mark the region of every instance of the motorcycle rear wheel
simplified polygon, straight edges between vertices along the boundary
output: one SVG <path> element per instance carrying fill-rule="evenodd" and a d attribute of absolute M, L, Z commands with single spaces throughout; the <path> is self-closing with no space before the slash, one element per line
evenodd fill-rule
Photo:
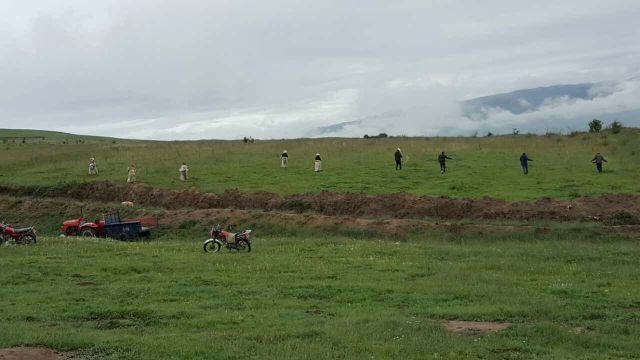
<path fill-rule="evenodd" d="M 19 238 L 15 243 L 27 245 L 30 244 L 35 244 L 36 242 L 36 237 L 30 233 Z"/>
<path fill-rule="evenodd" d="M 237 243 L 237 250 L 240 252 L 244 251 L 249 252 L 251 252 L 251 245 L 249 241 L 245 240 L 239 240 Z"/>
<path fill-rule="evenodd" d="M 221 248 L 220 243 L 219 243 L 212 239 L 205 241 L 203 245 L 203 250 L 206 252 L 218 252 L 220 249 Z"/>

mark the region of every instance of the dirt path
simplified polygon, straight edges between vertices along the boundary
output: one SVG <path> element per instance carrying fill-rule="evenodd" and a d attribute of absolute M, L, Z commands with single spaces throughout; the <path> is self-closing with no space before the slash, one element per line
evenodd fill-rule
<path fill-rule="evenodd" d="M 96 182 L 56 187 L 0 187 L 0 194 L 15 196 L 24 196 L 54 198 L 69 198 L 81 201 L 102 202 L 131 201 L 138 205 L 174 210 L 185 209 L 237 209 L 319 214 L 330 216 L 351 216 L 361 218 L 425 219 L 460 220 L 547 220 L 559 222 L 570 221 L 601 221 L 609 225 L 640 225 L 640 194 L 623 194 L 576 198 L 572 200 L 558 200 L 546 198 L 528 202 L 521 201 L 513 202 L 487 198 L 479 199 L 458 199 L 443 197 L 416 196 L 404 193 L 383 195 L 374 195 L 328 192 L 299 194 L 286 196 L 265 192 L 246 193 L 235 190 L 226 191 L 222 194 L 202 193 L 195 191 L 179 191 L 155 188 L 139 184 L 134 185 L 118 184 L 107 182 Z"/>
<path fill-rule="evenodd" d="M 0 360 L 57 360 L 80 359 L 69 354 L 46 348 L 32 347 L 15 347 L 13 348 L 6 348 L 0 349 Z"/>

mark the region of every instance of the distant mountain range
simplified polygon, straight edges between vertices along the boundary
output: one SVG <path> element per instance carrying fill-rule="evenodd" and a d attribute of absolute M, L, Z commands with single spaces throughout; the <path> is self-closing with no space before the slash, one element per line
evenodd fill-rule
<path fill-rule="evenodd" d="M 522 89 L 510 92 L 474 98 L 459 102 L 462 116 L 473 121 L 482 121 L 487 119 L 492 112 L 499 111 L 510 113 L 515 116 L 528 113 L 534 113 L 546 106 L 552 106 L 556 103 L 569 102 L 579 100 L 593 100 L 597 98 L 605 98 L 621 90 L 619 82 L 601 82 L 597 83 L 565 84 L 527 89 Z M 366 125 L 369 120 L 387 118 L 391 123 L 396 115 L 392 113 L 383 113 L 374 116 L 315 128 L 308 133 L 309 136 L 323 136 L 337 133 L 349 126 Z M 590 115 L 606 121 L 621 119 L 636 119 L 640 122 L 640 102 L 637 109 L 597 113 Z M 567 122 L 575 122 L 579 119 L 566 116 Z M 627 81 L 640 81 L 640 76 L 624 80 Z"/>
<path fill-rule="evenodd" d="M 600 92 L 592 91 L 597 84 L 592 83 L 584 83 L 580 84 L 558 85 L 528 89 L 524 89 L 511 92 L 475 98 L 460 102 L 464 116 L 474 120 L 480 120 L 486 118 L 486 109 L 498 109 L 505 110 L 517 115 L 527 112 L 533 112 L 539 110 L 541 106 L 548 104 L 554 99 L 561 98 L 591 100 L 599 96 L 608 96 L 611 92 Z"/>

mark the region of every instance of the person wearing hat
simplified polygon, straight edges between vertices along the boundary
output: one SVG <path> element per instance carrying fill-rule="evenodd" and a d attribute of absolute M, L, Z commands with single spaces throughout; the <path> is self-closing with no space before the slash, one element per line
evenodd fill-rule
<path fill-rule="evenodd" d="M 322 171 L 322 161 L 319 153 L 316 153 L 315 157 L 314 170 L 316 172 Z"/>
<path fill-rule="evenodd" d="M 287 150 L 283 150 L 283 151 L 280 157 L 281 161 L 281 167 L 283 168 L 287 168 L 288 166 L 288 155 Z"/>
<path fill-rule="evenodd" d="M 179 169 L 180 179 L 182 181 L 186 181 L 188 178 L 188 171 L 189 171 L 188 167 L 185 162 L 183 162 Z"/>
<path fill-rule="evenodd" d="M 402 155 L 400 147 L 399 149 L 398 147 L 394 154 L 395 162 L 396 166 L 396 170 L 402 170 Z"/>
<path fill-rule="evenodd" d="M 88 165 L 89 169 L 89 175 L 96 175 L 98 174 L 97 167 L 95 160 L 95 158 L 91 157 Z"/>

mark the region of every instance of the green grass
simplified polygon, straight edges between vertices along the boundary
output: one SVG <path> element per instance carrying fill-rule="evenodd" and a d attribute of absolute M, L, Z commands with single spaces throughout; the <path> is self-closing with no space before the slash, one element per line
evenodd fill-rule
<path fill-rule="evenodd" d="M 0 246 L 0 346 L 41 345 L 60 349 L 89 351 L 105 358 L 124 359 L 221 359 L 368 359 L 372 358 L 439 359 L 631 359 L 640 357 L 640 298 L 639 277 L 640 245 L 635 241 L 567 232 L 548 238 L 518 235 L 474 239 L 444 234 L 433 234 L 403 242 L 368 240 L 339 237 L 285 238 L 281 237 L 257 238 L 252 254 L 203 254 L 200 241 L 164 239 L 146 243 L 127 243 L 105 240 L 42 238 L 36 246 Z M 507 321 L 513 325 L 501 332 L 481 337 L 450 334 L 440 326 L 439 319 Z M 576 327 L 586 330 L 580 334 L 572 331 Z"/>
<path fill-rule="evenodd" d="M 245 191 L 268 191 L 284 194 L 324 191 L 357 192 L 374 194 L 404 192 L 423 195 L 465 197 L 492 197 L 506 199 L 534 199 L 544 197 L 565 198 L 604 193 L 638 193 L 640 189 L 640 130 L 627 128 L 621 134 L 580 134 L 576 136 L 498 136 L 487 138 L 403 138 L 381 139 L 313 139 L 260 141 L 247 145 L 239 141 L 153 142 L 98 142 L 81 144 L 7 143 L 0 148 L 0 185 L 50 185 L 98 180 L 125 182 L 127 166 L 132 162 L 138 166 L 138 181 L 154 186 L 169 188 L 193 188 L 207 192 L 219 192 L 235 188 Z M 443 149 L 455 158 L 448 163 L 449 173 L 441 176 L 435 157 Z M 608 158 L 604 174 L 597 174 L 590 159 L 598 150 Z M 529 177 L 521 173 L 518 158 L 524 150 L 534 159 Z M 393 154 L 396 147 L 402 147 L 406 162 L 403 171 L 394 171 Z M 190 165 L 191 180 L 185 184 L 179 181 L 178 168 L 183 160 Z M 92 178 L 87 175 L 87 163 L 90 156 L 97 159 L 100 176 Z M 313 157 L 316 152 L 322 153 L 324 173 L 313 173 Z M 284 148 L 290 153 L 290 168 L 279 168 L 279 155 Z"/>

